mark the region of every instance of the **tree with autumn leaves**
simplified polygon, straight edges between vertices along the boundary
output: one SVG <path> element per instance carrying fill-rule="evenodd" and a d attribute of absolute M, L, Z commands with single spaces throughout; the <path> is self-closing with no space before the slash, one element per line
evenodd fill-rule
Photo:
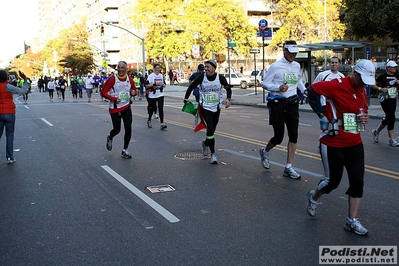
<path fill-rule="evenodd" d="M 49 69 L 56 67 L 59 73 L 63 73 L 65 68 L 70 69 L 70 74 L 83 74 L 88 72 L 97 67 L 94 61 L 92 48 L 87 43 L 88 35 L 86 28 L 85 22 L 81 22 L 59 32 L 57 37 L 47 42 L 44 48 L 37 53 L 32 53 L 29 48 L 26 53 L 17 56 L 12 63 L 10 71 L 16 71 L 20 70 L 29 76 L 42 75 L 45 63 Z M 56 51 L 56 59 L 54 56 L 54 51 Z M 73 40 L 80 40 L 80 42 L 76 42 Z M 58 60 L 54 63 L 54 59 Z"/>

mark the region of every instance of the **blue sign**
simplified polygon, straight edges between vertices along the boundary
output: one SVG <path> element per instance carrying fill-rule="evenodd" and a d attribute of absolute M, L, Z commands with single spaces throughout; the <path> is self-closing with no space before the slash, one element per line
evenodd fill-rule
<path fill-rule="evenodd" d="M 260 20 L 258 25 L 260 30 L 266 30 L 268 25 L 268 23 L 266 19 L 262 19 Z"/>
<path fill-rule="evenodd" d="M 266 37 L 272 37 L 272 30 L 270 29 L 268 30 L 263 30 L 265 31 L 261 30 L 258 30 L 257 33 L 257 37 L 262 37 L 262 31 L 265 38 Z"/>

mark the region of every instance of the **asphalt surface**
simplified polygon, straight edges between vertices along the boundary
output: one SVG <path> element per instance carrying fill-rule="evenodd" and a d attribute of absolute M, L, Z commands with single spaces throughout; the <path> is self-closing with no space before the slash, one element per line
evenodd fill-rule
<path fill-rule="evenodd" d="M 95 93 L 90 104 L 85 97 L 74 104 L 68 90 L 66 102 L 56 99 L 50 102 L 46 93 L 31 93 L 27 105 L 23 105 L 20 97 L 16 97 L 17 115 L 14 148 L 17 162 L 9 166 L 5 161 L 5 135 L 0 141 L 0 266 L 30 265 L 213 265 L 317 265 L 319 260 L 318 252 L 321 245 L 371 246 L 376 245 L 397 245 L 399 232 L 397 227 L 399 178 L 398 149 L 388 146 L 382 133 L 380 143 L 375 143 L 369 131 L 380 123 L 378 119 L 370 119 L 367 132 L 362 133 L 366 155 L 365 192 L 359 215 L 362 222 L 370 231 L 369 236 L 361 237 L 342 229 L 347 210 L 346 190 L 349 184 L 345 174 L 341 184 L 335 191 L 324 197 L 313 219 L 305 211 L 306 191 L 315 188 L 323 172 L 318 151 L 319 121 L 312 112 L 300 112 L 298 147 L 293 166 L 302 176 L 301 181 L 283 177 L 287 138 L 271 152 L 271 169 L 267 170 L 260 165 L 259 150 L 273 134 L 261 96 L 254 102 L 237 104 L 240 99 L 255 98 L 254 91 L 234 88 L 232 106 L 222 111 L 215 138 L 219 165 L 210 165 L 209 158 L 201 155 L 201 142 L 204 138 L 204 132 L 193 133 L 193 116 L 181 111 L 186 87 L 168 86 L 165 92 L 165 121 L 168 126 L 167 130 L 161 132 L 159 119 L 153 119 L 153 129 L 147 128 L 146 101 L 135 99 L 132 106 L 133 120 L 133 134 L 129 148 L 133 158 L 129 160 L 120 158 L 123 141 L 123 133 L 114 138 L 112 151 L 106 150 L 105 140 L 112 126 L 108 112 L 108 105 Z M 151 193 L 147 187 L 161 186 L 160 193 Z M 171 185 L 176 190 L 166 191 L 169 187 L 164 185 Z"/>

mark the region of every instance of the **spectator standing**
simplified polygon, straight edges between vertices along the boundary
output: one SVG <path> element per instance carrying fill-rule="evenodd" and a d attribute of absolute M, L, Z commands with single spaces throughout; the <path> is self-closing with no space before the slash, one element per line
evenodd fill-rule
<path fill-rule="evenodd" d="M 0 140 L 1 138 L 5 127 L 6 139 L 6 159 L 8 164 L 13 164 L 16 160 L 13 154 L 14 134 L 15 129 L 16 109 L 13 97 L 13 94 L 26 94 L 30 86 L 27 77 L 20 71 L 20 76 L 23 81 L 21 88 L 16 86 L 11 85 L 8 81 L 8 73 L 4 70 L 0 68 Z"/>
<path fill-rule="evenodd" d="M 170 81 L 170 85 L 174 85 L 174 75 L 172 69 L 169 69 L 168 73 L 169 81 Z"/>
<path fill-rule="evenodd" d="M 41 76 L 38 80 L 37 87 L 38 85 L 39 92 L 43 92 L 42 91 L 44 92 L 44 85 L 45 83 L 43 77 Z"/>

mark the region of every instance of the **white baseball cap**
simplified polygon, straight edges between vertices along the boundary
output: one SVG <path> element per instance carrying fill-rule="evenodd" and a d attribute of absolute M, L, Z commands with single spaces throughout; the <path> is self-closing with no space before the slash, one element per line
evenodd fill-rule
<path fill-rule="evenodd" d="M 387 67 L 397 67 L 397 63 L 394 61 L 389 61 L 386 66 Z"/>
<path fill-rule="evenodd" d="M 88 72 L 87 76 L 91 76 L 93 74 L 89 73 Z"/>
<path fill-rule="evenodd" d="M 285 48 L 290 52 L 288 53 L 297 53 L 299 52 L 298 48 L 296 44 L 285 44 L 284 47 Z"/>
<path fill-rule="evenodd" d="M 367 85 L 374 85 L 375 83 L 375 67 L 373 64 L 370 60 L 366 60 L 364 59 L 365 60 L 360 60 L 356 65 L 354 69 L 354 71 L 355 71 L 361 75 L 361 78 L 363 82 Z"/>

